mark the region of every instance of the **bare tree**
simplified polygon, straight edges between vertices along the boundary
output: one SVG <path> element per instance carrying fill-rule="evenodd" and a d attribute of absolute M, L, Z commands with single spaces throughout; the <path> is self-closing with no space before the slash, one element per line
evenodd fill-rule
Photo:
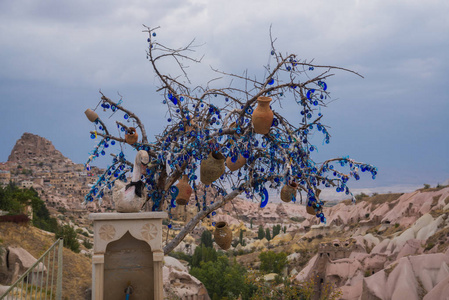
<path fill-rule="evenodd" d="M 283 54 L 277 51 L 270 30 L 271 50 L 271 64 L 265 66 L 267 76 L 261 79 L 213 69 L 222 80 L 228 79 L 226 87 L 212 89 L 212 80 L 201 86 L 192 86 L 187 71 L 188 63 L 201 63 L 201 59 L 194 58 L 194 40 L 184 48 L 174 49 L 158 43 L 156 39 L 157 28 L 145 27 L 144 32 L 148 33 L 148 44 L 147 57 L 159 81 L 158 91 L 163 95 L 168 117 L 168 124 L 163 131 L 152 139 L 148 138 L 143 124 L 137 115 L 122 106 L 122 101 L 113 101 L 102 93 L 99 104 L 106 110 L 113 110 L 115 116 L 122 116 L 136 124 L 131 128 L 116 120 L 116 124 L 123 134 L 112 135 L 101 118 L 95 119 L 96 130 L 91 132 L 92 138 L 100 137 L 100 141 L 89 158 L 86 165 L 116 143 L 125 143 L 124 133 L 140 132 L 140 140 L 131 144 L 136 150 L 147 150 L 151 161 L 142 180 L 148 192 L 147 207 L 152 210 L 170 210 L 174 205 L 176 190 L 173 186 L 182 175 L 188 175 L 189 183 L 193 187 L 198 213 L 163 249 L 166 254 L 173 250 L 201 220 L 239 195 L 244 193 L 247 199 L 260 200 L 262 208 L 268 201 L 268 189 L 278 189 L 285 185 L 290 185 L 298 190 L 302 203 L 303 197 L 310 213 L 316 215 L 322 222 L 326 221 L 322 208 L 323 202 L 319 199 L 320 187 L 335 187 L 336 191 L 352 195 L 347 185 L 349 178 L 359 179 L 359 173 L 367 171 L 375 178 L 378 170 L 371 165 L 357 162 L 347 157 L 333 158 L 317 164 L 311 156 L 317 148 L 308 140 L 311 133 L 321 132 L 324 143 L 329 143 L 330 137 L 327 126 L 323 124 L 321 110 L 331 100 L 326 81 L 336 69 L 362 76 L 353 71 L 335 66 L 317 65 L 313 61 L 301 60 L 294 54 Z M 244 167 L 234 171 L 227 170 L 212 183 L 206 182 L 215 191 L 213 201 L 198 198 L 196 192 L 200 184 L 198 177 L 200 165 L 211 154 L 219 158 L 228 157 L 228 165 L 244 157 Z M 132 170 L 132 165 L 121 152 L 113 157 L 112 163 L 86 196 L 86 202 L 102 199 L 105 189 L 111 189 L 117 179 L 126 181 L 126 173 Z M 252 115 L 260 97 L 271 97 L 274 116 L 269 132 L 265 134 L 256 133 L 252 121 Z M 295 125 L 282 116 L 282 106 L 292 108 L 291 102 L 297 105 L 299 117 Z M 175 62 L 180 71 L 180 76 L 169 76 L 159 66 L 164 59 Z"/>

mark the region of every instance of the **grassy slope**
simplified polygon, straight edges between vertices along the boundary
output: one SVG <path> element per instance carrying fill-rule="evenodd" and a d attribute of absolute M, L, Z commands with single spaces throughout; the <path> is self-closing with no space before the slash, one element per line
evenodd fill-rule
<path fill-rule="evenodd" d="M 75 253 L 65 247 L 63 250 L 63 299 L 84 299 L 84 293 L 87 288 L 91 286 L 91 259 L 84 255 Z M 24 226 L 11 223 L 0 223 L 0 238 L 3 242 L 3 246 L 19 246 L 25 249 L 37 259 L 54 243 L 54 234 L 46 232 L 32 226 Z"/>

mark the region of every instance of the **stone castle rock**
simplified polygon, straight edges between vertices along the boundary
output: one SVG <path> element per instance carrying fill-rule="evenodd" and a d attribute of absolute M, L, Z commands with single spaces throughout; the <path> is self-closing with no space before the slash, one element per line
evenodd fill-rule
<path fill-rule="evenodd" d="M 24 133 L 21 138 L 17 141 L 10 154 L 8 158 L 8 162 L 18 163 L 35 162 L 48 162 L 53 161 L 59 163 L 72 163 L 70 159 L 64 157 L 60 151 L 56 150 L 52 142 L 40 136 L 29 133 Z"/>

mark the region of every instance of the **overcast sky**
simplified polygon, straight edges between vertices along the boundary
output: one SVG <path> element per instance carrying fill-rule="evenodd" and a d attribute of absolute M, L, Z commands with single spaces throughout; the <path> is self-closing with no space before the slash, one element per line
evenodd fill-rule
<path fill-rule="evenodd" d="M 159 26 L 157 41 L 169 46 L 181 47 L 194 38 L 201 46 L 194 55 L 204 56 L 203 64 L 207 69 L 210 65 L 228 72 L 241 74 L 244 70 L 261 77 L 270 56 L 269 28 L 271 24 L 277 50 L 283 53 L 295 53 L 318 64 L 345 67 L 361 73 L 365 79 L 339 71 L 328 83 L 334 101 L 324 110 L 322 122 L 330 126 L 331 141 L 329 145 L 318 145 L 320 159 L 344 155 L 376 165 L 380 170 L 377 180 L 363 179 L 355 187 L 393 189 L 442 183 L 449 179 L 449 0 L 360 1 L 354 0 L 324 1 L 317 0 L 267 1 L 240 0 L 236 1 L 201 0 L 137 1 L 90 1 L 0 0 L 0 122 L 2 130 L 0 137 L 0 161 L 6 161 L 16 141 L 25 131 L 37 134 L 51 140 L 57 149 L 77 163 L 84 163 L 94 143 L 88 135 L 93 128 L 83 113 L 86 108 L 94 108 L 99 100 L 99 89 L 113 99 L 118 100 L 117 92 L 123 95 L 124 105 L 140 114 L 151 136 L 158 133 L 165 121 L 162 98 L 156 91 L 158 82 L 145 56 L 147 44 L 142 24 L 154 27 Z M 193 77 L 206 83 L 210 78 L 192 68 Z"/>

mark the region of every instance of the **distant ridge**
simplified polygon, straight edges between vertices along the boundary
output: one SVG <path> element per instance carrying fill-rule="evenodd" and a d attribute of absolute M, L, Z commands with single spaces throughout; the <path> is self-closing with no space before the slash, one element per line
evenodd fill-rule
<path fill-rule="evenodd" d="M 8 158 L 8 162 L 16 163 L 37 162 L 48 162 L 51 160 L 55 162 L 64 163 L 73 163 L 71 160 L 62 155 L 60 151 L 56 150 L 51 141 L 37 135 L 25 132 L 22 136 L 16 143 L 13 148 Z"/>

